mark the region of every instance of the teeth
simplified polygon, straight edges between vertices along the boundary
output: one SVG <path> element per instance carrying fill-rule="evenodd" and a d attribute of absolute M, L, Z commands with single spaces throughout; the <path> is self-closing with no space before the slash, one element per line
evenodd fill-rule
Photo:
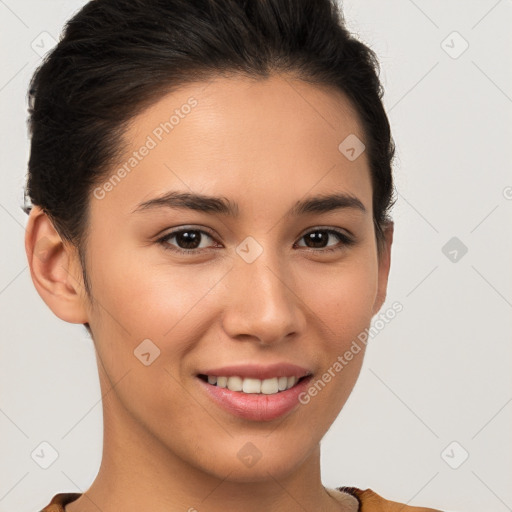
<path fill-rule="evenodd" d="M 298 378 L 294 377 L 288 377 L 287 380 L 287 388 L 290 388 L 295 385 L 298 380 Z"/>
<path fill-rule="evenodd" d="M 262 380 L 251 378 L 242 378 L 238 376 L 208 376 L 208 383 L 220 387 L 230 389 L 228 390 L 252 394 L 274 394 L 289 389 L 295 385 L 299 379 L 295 376 L 287 377 L 276 377 Z"/>
<path fill-rule="evenodd" d="M 242 391 L 245 393 L 261 393 L 262 381 L 258 379 L 248 378 L 244 378 L 243 381 Z M 233 389 L 228 386 L 228 390 L 229 389 L 232 391 L 240 391 L 237 389 Z M 228 383 L 229 385 L 229 380 Z"/>
<path fill-rule="evenodd" d="M 231 390 L 232 391 L 242 391 L 243 387 L 243 382 L 241 378 L 237 376 L 232 376 L 227 379 L 227 388 Z"/>
<path fill-rule="evenodd" d="M 261 386 L 261 393 L 266 394 L 276 394 L 278 391 L 278 378 L 273 378 L 271 379 L 267 379 L 262 381 Z"/>

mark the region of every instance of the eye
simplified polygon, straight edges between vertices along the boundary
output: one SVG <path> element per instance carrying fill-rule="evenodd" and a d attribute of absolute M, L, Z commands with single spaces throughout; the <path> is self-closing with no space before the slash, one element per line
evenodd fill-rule
<path fill-rule="evenodd" d="M 181 228 L 169 233 L 157 240 L 166 250 L 170 250 L 177 253 L 186 254 L 201 254 L 204 250 L 208 248 L 208 245 L 201 247 L 202 242 L 204 242 L 205 238 L 215 240 L 213 235 L 204 230 L 195 228 Z M 356 242 L 353 238 L 341 231 L 331 228 L 323 228 L 319 227 L 303 235 L 299 240 L 305 239 L 307 243 L 313 244 L 313 247 L 299 245 L 299 247 L 306 247 L 310 252 L 321 253 L 325 253 L 342 250 L 348 246 L 352 245 Z M 332 247 L 326 246 L 329 240 L 333 236 L 337 238 L 340 243 Z"/>
<path fill-rule="evenodd" d="M 206 235 L 207 238 L 213 239 L 213 236 L 203 230 L 191 228 L 182 228 L 167 234 L 157 241 L 162 244 L 165 249 L 185 254 L 200 253 L 206 247 L 200 247 L 201 243 Z M 184 248 L 180 247 L 175 247 L 170 244 L 173 238 L 178 245 L 184 246 Z"/>
<path fill-rule="evenodd" d="M 306 247 L 314 252 L 324 253 L 342 250 L 346 247 L 354 244 L 355 240 L 343 232 L 332 228 L 320 228 L 310 231 L 301 237 L 300 240 L 303 239 L 313 244 L 314 248 Z M 325 248 L 330 236 L 335 236 L 341 244 L 331 247 Z M 321 248 L 318 248 L 319 244 Z"/>

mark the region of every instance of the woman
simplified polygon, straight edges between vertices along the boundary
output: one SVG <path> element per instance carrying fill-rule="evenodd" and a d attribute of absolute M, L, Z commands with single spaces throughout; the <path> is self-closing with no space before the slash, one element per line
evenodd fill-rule
<path fill-rule="evenodd" d="M 27 191 L 32 204 L 25 239 L 33 283 L 45 302 L 61 320 L 85 325 L 95 345 L 103 400 L 104 436 L 102 466 L 86 493 L 59 493 L 43 510 L 47 512 L 222 510 L 271 511 L 429 511 L 386 500 L 374 492 L 350 487 L 324 488 L 320 474 L 320 441 L 344 406 L 359 375 L 366 345 L 357 342 L 385 301 L 393 232 L 389 211 L 394 201 L 391 168 L 394 150 L 373 51 L 349 35 L 334 0 L 93 0 L 68 22 L 63 38 L 35 74 L 31 84 L 31 150 Z"/>

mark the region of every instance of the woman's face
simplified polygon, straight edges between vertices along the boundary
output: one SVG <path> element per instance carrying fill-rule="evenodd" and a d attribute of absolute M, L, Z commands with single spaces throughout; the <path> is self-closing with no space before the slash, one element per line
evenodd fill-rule
<path fill-rule="evenodd" d="M 256 82 L 230 77 L 191 85 L 167 96 L 133 120 L 125 139 L 130 143 L 125 157 L 92 192 L 86 260 L 94 302 L 84 305 L 102 367 L 113 387 L 109 399 L 113 405 L 104 411 L 107 428 L 124 433 L 124 437 L 159 445 L 194 467 L 223 478 L 254 481 L 296 470 L 312 453 L 346 402 L 360 371 L 365 346 L 340 371 L 332 370 L 378 311 L 385 297 L 389 260 L 377 257 L 372 207 L 372 189 L 367 155 L 358 141 L 364 141 L 363 131 L 347 100 L 341 94 L 280 76 Z M 312 374 L 299 390 L 273 392 L 275 380 L 265 383 L 268 393 L 250 394 L 216 388 L 198 376 L 232 365 L 242 366 L 250 376 L 277 377 Z M 297 204 L 324 195 L 348 196 L 352 201 L 326 203 L 328 208 L 297 208 Z M 171 193 L 217 197 L 198 208 L 202 201 L 172 199 Z M 314 392 L 308 391 L 331 367 L 331 379 Z M 239 370 L 223 370 L 226 377 L 241 375 Z M 241 382 L 248 391 L 259 381 Z M 286 364 L 297 365 L 300 369 L 273 366 Z M 252 400 L 249 407 L 236 399 Z"/>

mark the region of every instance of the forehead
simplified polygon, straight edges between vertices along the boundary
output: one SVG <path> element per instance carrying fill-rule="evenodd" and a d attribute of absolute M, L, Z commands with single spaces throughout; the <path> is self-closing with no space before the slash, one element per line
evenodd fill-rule
<path fill-rule="evenodd" d="M 108 202 L 127 212 L 152 196 L 175 190 L 238 198 L 244 192 L 245 207 L 252 210 L 265 208 L 272 204 L 285 202 L 288 195 L 299 196 L 309 193 L 344 191 L 371 199 L 371 188 L 367 156 L 364 150 L 358 158 L 351 160 L 343 153 L 344 141 L 356 140 L 362 145 L 365 139 L 361 124 L 352 105 L 341 92 L 281 75 L 258 80 L 237 77 L 216 78 L 209 82 L 192 83 L 164 96 L 141 114 L 133 118 L 125 135 L 128 151 L 112 170 L 110 177 L 123 168 L 122 177 L 109 189 Z"/>

